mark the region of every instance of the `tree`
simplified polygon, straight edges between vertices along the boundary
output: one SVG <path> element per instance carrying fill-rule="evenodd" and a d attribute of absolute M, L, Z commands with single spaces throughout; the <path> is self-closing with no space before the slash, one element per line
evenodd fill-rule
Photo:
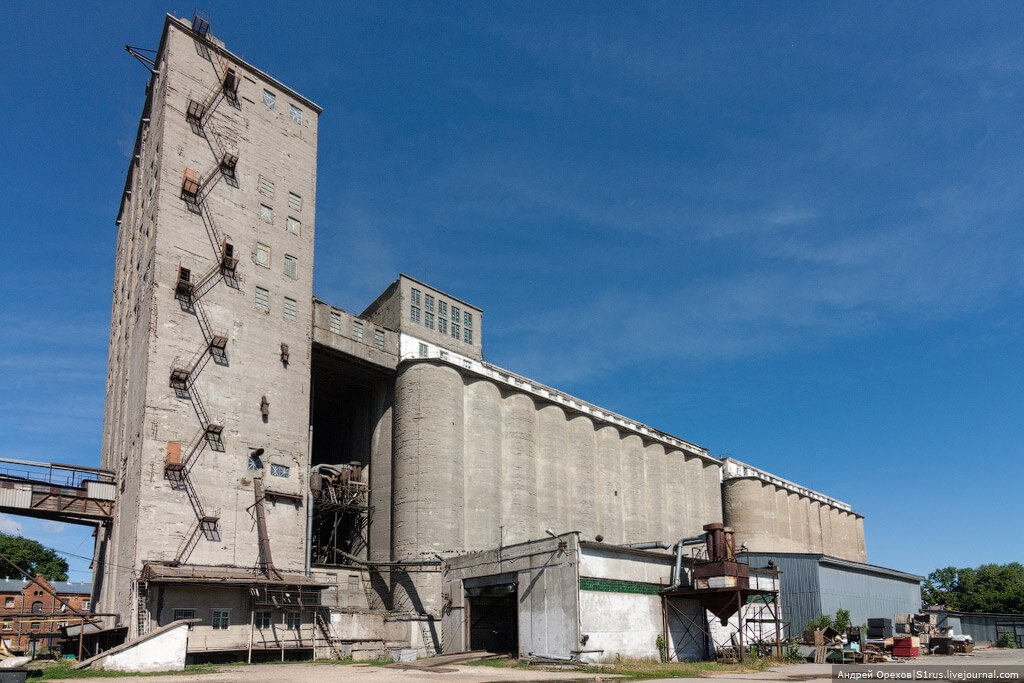
<path fill-rule="evenodd" d="M 42 574 L 48 581 L 67 581 L 68 575 L 69 563 L 53 551 L 46 548 L 38 542 L 27 538 L 0 533 L 0 552 L 19 567 L 32 576 Z M 0 577 L 18 579 L 24 576 L 16 569 L 5 562 L 0 561 Z"/>
<path fill-rule="evenodd" d="M 1024 613 L 1024 565 L 1016 561 L 1006 565 L 988 564 L 973 568 L 960 568 L 948 567 L 937 569 L 929 574 L 923 585 L 922 598 L 927 603 L 946 606 L 950 610 L 969 612 Z"/>

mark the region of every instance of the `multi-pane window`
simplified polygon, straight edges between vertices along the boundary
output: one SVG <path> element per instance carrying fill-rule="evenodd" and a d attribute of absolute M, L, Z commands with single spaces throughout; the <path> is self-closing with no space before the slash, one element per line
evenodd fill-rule
<path fill-rule="evenodd" d="M 413 305 L 419 306 L 421 299 L 421 291 L 415 288 L 411 288 L 411 301 Z"/>
<path fill-rule="evenodd" d="M 443 318 L 438 318 L 437 322 L 438 330 L 442 335 L 447 334 L 447 320 Z"/>
<path fill-rule="evenodd" d="M 176 621 L 186 619 L 195 619 L 195 609 L 173 609 L 173 620 Z M 193 624 L 188 624 L 188 630 L 192 630 Z"/>
<path fill-rule="evenodd" d="M 259 179 L 259 192 L 265 196 L 273 198 L 274 194 L 274 185 L 273 181 L 260 174 Z"/>
<path fill-rule="evenodd" d="M 451 324 L 451 336 L 458 340 L 461 335 L 460 325 L 453 321 Z"/>
<path fill-rule="evenodd" d="M 260 629 L 268 629 L 272 627 L 272 611 L 256 611 L 254 615 L 254 627 Z"/>
<path fill-rule="evenodd" d="M 263 94 L 263 102 L 268 108 L 273 109 L 275 108 L 276 100 L 276 95 L 269 91 L 264 89 Z"/>
<path fill-rule="evenodd" d="M 295 235 L 300 235 L 301 227 L 300 221 L 292 217 L 288 217 L 287 222 L 287 231 Z"/>
<path fill-rule="evenodd" d="M 214 630 L 225 630 L 229 628 L 230 624 L 230 609 L 214 608 L 211 611 L 211 625 Z"/>
<path fill-rule="evenodd" d="M 460 322 L 460 311 L 459 307 L 453 305 L 451 308 L 451 320 L 453 324 Z"/>
<path fill-rule="evenodd" d="M 469 344 L 473 344 L 473 333 L 472 329 L 464 327 L 463 332 L 463 339 L 465 343 Z"/>
<path fill-rule="evenodd" d="M 260 217 L 262 220 L 268 223 L 273 223 L 273 209 L 269 205 L 261 204 L 259 209 Z"/>
<path fill-rule="evenodd" d="M 428 352 L 429 350 L 427 345 L 423 343 L 419 343 L 419 357 L 424 358 L 428 357 Z"/>
<path fill-rule="evenodd" d="M 427 293 L 424 297 L 424 307 L 426 311 L 433 312 L 434 310 L 434 297 Z"/>
<path fill-rule="evenodd" d="M 286 254 L 284 257 L 284 271 L 285 275 L 292 278 L 296 278 L 297 264 L 297 258 L 294 256 Z"/>
<path fill-rule="evenodd" d="M 289 107 L 290 115 L 291 119 L 297 123 L 301 124 L 303 114 L 302 110 L 295 106 L 290 104 Z"/>
<path fill-rule="evenodd" d="M 424 315 L 424 325 L 429 329 L 434 329 L 434 314 L 427 311 Z"/>
<path fill-rule="evenodd" d="M 287 630 L 299 630 L 301 626 L 302 620 L 301 612 L 285 612 L 285 625 Z"/>
<path fill-rule="evenodd" d="M 270 246 L 261 243 L 257 243 L 256 250 L 256 263 L 261 266 L 270 268 Z"/>
<path fill-rule="evenodd" d="M 465 310 L 463 316 L 463 323 L 464 327 L 472 327 L 473 322 L 473 318 L 471 313 Z"/>
<path fill-rule="evenodd" d="M 348 590 L 352 592 L 358 591 L 360 588 L 360 578 L 358 575 L 350 574 L 348 577 Z"/>
<path fill-rule="evenodd" d="M 82 600 L 82 605 L 81 609 L 84 611 L 88 612 L 90 610 L 91 604 L 91 600 L 87 599 L 83 599 L 85 600 Z"/>
<path fill-rule="evenodd" d="M 285 319 L 290 320 L 296 320 L 296 300 L 288 297 L 284 298 L 283 314 Z"/>
<path fill-rule="evenodd" d="M 330 314 L 330 331 L 336 334 L 341 334 L 342 330 L 342 319 L 340 313 L 334 312 L 332 311 Z"/>
<path fill-rule="evenodd" d="M 255 287 L 255 302 L 256 308 L 265 312 L 269 312 L 270 309 L 269 304 L 269 290 L 261 287 Z"/>
<path fill-rule="evenodd" d="M 352 336 L 355 341 L 363 341 L 364 331 L 364 326 L 362 321 L 357 320 L 353 320 L 352 329 Z"/>
<path fill-rule="evenodd" d="M 447 302 L 443 301 L 438 301 L 438 314 L 443 317 L 447 315 Z"/>
<path fill-rule="evenodd" d="M 252 453 L 255 449 L 250 448 L 250 453 L 248 457 L 247 464 L 247 469 L 251 471 L 259 471 L 263 469 L 263 463 L 258 455 L 253 455 Z"/>
<path fill-rule="evenodd" d="M 385 336 L 383 331 L 379 330 L 374 330 L 374 344 L 379 350 L 384 350 L 385 340 Z"/>
<path fill-rule="evenodd" d="M 297 211 L 302 211 L 302 197 L 292 192 L 289 192 L 288 203 L 289 207 Z"/>
<path fill-rule="evenodd" d="M 275 464 L 271 464 L 270 473 L 273 477 L 274 476 L 285 478 L 290 477 L 290 467 L 285 465 Z"/>
<path fill-rule="evenodd" d="M 421 319 L 421 309 L 413 304 L 410 308 L 410 319 L 412 322 L 419 323 Z"/>

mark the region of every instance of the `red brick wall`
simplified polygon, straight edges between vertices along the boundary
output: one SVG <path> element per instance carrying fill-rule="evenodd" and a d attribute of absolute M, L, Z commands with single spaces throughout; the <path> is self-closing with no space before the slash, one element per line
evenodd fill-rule
<path fill-rule="evenodd" d="M 63 609 L 60 601 L 51 594 L 35 583 L 30 582 L 20 591 L 0 591 L 0 635 L 12 650 L 28 651 L 33 636 L 37 636 L 39 648 L 55 645 L 59 639 L 59 625 L 65 622 L 70 625 L 79 621 L 71 609 Z M 58 594 L 60 598 L 65 599 L 71 607 L 83 612 L 88 612 L 83 603 L 89 600 L 89 595 L 73 594 Z M 41 575 L 36 578 L 42 580 L 53 591 L 52 587 Z M 37 602 L 42 604 L 37 610 L 33 607 Z"/>

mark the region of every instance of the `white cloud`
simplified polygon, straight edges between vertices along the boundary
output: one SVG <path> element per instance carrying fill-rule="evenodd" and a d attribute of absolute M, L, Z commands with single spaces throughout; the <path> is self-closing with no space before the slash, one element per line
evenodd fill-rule
<path fill-rule="evenodd" d="M 41 529 L 47 533 L 57 534 L 62 533 L 66 530 L 67 526 L 65 523 L 57 522 L 49 520 L 45 520 L 41 522 Z"/>
<path fill-rule="evenodd" d="M 23 528 L 20 522 L 7 515 L 0 515 L 0 533 L 4 533 L 12 535 L 21 535 L 23 532 Z"/>

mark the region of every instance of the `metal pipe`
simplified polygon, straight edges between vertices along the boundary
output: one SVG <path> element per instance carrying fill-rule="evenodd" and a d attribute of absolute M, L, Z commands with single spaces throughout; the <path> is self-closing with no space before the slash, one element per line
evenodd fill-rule
<path fill-rule="evenodd" d="M 551 655 L 532 652 L 528 652 L 528 656 L 540 659 L 545 659 L 559 661 L 574 662 L 578 661 L 577 658 L 571 656 Z"/>
<path fill-rule="evenodd" d="M 706 534 L 700 534 L 700 535 L 687 538 L 681 538 L 675 545 L 675 562 L 670 589 L 676 589 L 682 584 L 682 549 L 684 545 L 691 545 L 705 542 L 706 538 Z"/>
<path fill-rule="evenodd" d="M 654 542 L 633 544 L 627 544 L 621 547 L 633 549 L 671 549 L 672 545 L 659 541 Z"/>
<path fill-rule="evenodd" d="M 430 560 L 390 561 L 367 561 L 343 551 L 338 551 L 340 555 L 358 564 L 370 567 L 371 566 L 414 566 L 441 565 L 444 561 L 440 559 Z"/>

